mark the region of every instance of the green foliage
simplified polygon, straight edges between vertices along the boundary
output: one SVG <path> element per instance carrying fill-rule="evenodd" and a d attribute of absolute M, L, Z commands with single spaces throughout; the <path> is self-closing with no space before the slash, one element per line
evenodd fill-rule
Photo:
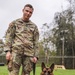
<path fill-rule="evenodd" d="M 56 28 L 55 26 L 52 30 L 53 34 L 53 38 L 55 38 L 54 42 L 52 41 L 56 46 L 57 55 L 61 55 L 59 56 L 63 55 L 63 50 L 64 52 L 64 56 L 75 56 L 75 46 L 74 48 L 75 42 L 75 22 L 74 24 L 75 19 L 73 15 L 74 15 L 74 11 L 72 10 L 70 9 L 72 8 L 68 8 L 68 9 L 59 13 L 55 14 L 55 20 Z M 68 66 L 70 63 L 74 63 L 73 59 L 67 59 L 66 61 L 65 59 L 66 66 L 67 68 L 71 68 L 74 67 L 75 68 L 72 64 L 70 65 L 72 66 Z M 70 62 L 66 62 L 69 61 L 70 60 Z"/>
<path fill-rule="evenodd" d="M 4 44 L 2 39 L 0 39 L 0 54 L 3 52 L 4 48 Z"/>
<path fill-rule="evenodd" d="M 47 54 L 44 54 L 48 56 L 47 57 L 51 55 L 55 56 L 53 55 L 62 56 L 75 56 L 75 8 L 74 10 L 75 6 L 75 0 L 66 0 L 69 1 L 69 6 L 66 10 L 62 10 L 62 12 L 59 12 L 55 13 L 54 17 L 54 21 L 48 25 L 47 23 L 43 24 L 42 30 L 43 29 L 42 33 L 43 39 L 43 43 L 42 43 L 44 47 L 45 53 Z M 65 64 L 66 68 L 70 69 L 68 68 L 72 69 L 70 68 L 75 68 L 75 59 L 74 61 L 75 58 L 70 58 L 72 59 L 67 58 L 66 61 L 64 58 L 64 66 Z M 52 52 L 52 49 L 55 50 L 55 53 Z M 61 64 L 62 64 L 62 60 L 61 62 L 62 58 L 59 62 Z M 53 28 L 51 30 L 51 24 Z"/>
<path fill-rule="evenodd" d="M 40 55 L 45 56 L 44 49 L 42 43 L 43 42 L 39 42 L 39 56 L 42 56 Z"/>

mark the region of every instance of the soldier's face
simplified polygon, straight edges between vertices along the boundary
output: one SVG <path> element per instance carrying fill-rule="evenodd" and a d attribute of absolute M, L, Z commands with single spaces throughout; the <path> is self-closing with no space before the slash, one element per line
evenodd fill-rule
<path fill-rule="evenodd" d="M 28 21 L 31 16 L 32 16 L 33 10 L 33 9 L 29 7 L 25 7 L 23 10 L 23 20 Z"/>

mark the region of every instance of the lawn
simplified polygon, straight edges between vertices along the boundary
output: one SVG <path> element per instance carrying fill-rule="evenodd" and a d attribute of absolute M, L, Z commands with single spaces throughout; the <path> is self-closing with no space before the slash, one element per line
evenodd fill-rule
<path fill-rule="evenodd" d="M 64 70 L 60 69 L 58 70 L 54 70 L 54 75 L 75 75 L 75 70 Z M 8 75 L 8 71 L 6 66 L 0 66 L 0 75 Z M 42 68 L 38 67 L 36 69 L 36 75 L 40 75 L 41 69 Z M 31 74 L 32 75 L 33 75 L 32 71 Z"/>

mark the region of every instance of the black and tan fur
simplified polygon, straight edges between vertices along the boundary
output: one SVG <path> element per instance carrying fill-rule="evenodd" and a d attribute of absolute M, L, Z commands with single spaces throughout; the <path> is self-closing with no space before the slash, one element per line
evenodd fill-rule
<path fill-rule="evenodd" d="M 45 62 L 42 62 L 41 67 L 42 71 L 40 75 L 55 75 L 53 74 L 54 66 L 54 62 L 50 67 L 46 67 L 44 63 Z"/>

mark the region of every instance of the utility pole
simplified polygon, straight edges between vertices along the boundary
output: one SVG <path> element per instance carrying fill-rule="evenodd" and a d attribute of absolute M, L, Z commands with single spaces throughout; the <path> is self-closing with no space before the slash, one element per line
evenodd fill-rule
<path fill-rule="evenodd" d="M 62 65 L 64 65 L 64 37 L 63 35 L 62 42 Z"/>
<path fill-rule="evenodd" d="M 64 65 L 64 41 L 65 43 L 64 34 L 62 38 L 61 37 L 62 43 L 62 53 L 61 51 L 62 55 L 62 65 Z"/>

